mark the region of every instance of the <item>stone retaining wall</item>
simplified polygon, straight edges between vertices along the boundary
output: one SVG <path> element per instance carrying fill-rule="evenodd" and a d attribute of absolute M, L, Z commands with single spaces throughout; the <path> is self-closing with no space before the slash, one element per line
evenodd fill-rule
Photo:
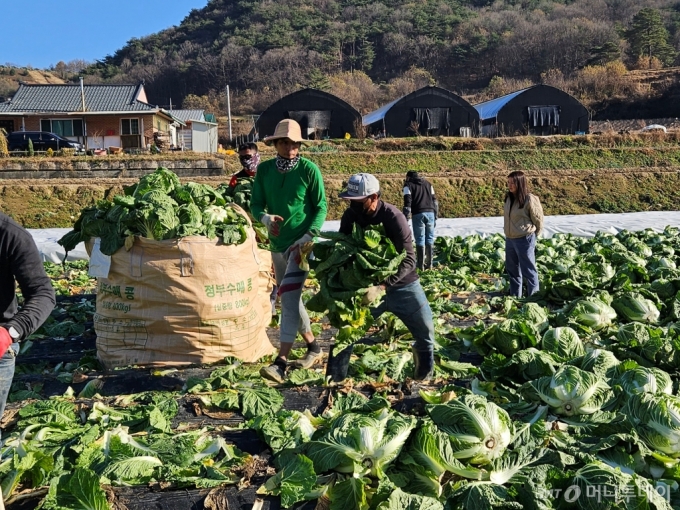
<path fill-rule="evenodd" d="M 81 178 L 86 179 L 109 178 L 138 178 L 153 171 L 159 167 L 165 167 L 173 171 L 180 177 L 187 177 L 200 176 L 207 177 L 225 175 L 224 163 L 222 159 L 166 160 L 160 159 L 126 160 L 116 160 L 94 159 L 82 160 L 74 159 L 39 161 L 30 160 L 22 161 L 13 160 L 3 162 L 0 171 L 0 179 L 68 179 Z"/>

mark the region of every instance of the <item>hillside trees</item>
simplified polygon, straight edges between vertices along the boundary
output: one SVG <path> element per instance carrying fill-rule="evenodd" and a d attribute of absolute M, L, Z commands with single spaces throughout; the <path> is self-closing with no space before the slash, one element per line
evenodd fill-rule
<path fill-rule="evenodd" d="M 205 8 L 192 10 L 180 25 L 147 37 L 131 40 L 125 47 L 88 69 L 88 81 L 134 82 L 144 79 L 151 103 L 166 104 L 170 96 L 177 102 L 190 93 L 199 96 L 221 93 L 228 83 L 244 113 L 255 112 L 300 87 L 317 86 L 354 99 L 349 102 L 362 110 L 391 99 L 405 89 L 397 84 L 414 67 L 428 74 L 430 81 L 461 93 L 486 90 L 492 76 L 504 77 L 506 84 L 538 82 L 543 74 L 559 70 L 564 81 L 575 80 L 582 69 L 618 61 L 624 49 L 632 64 L 640 54 L 661 59 L 666 66 L 672 64 L 675 53 L 663 20 L 675 0 L 418 0 L 276 0 L 210 0 Z M 680 45 L 680 30 L 674 28 L 674 43 Z M 348 90 L 339 92 L 338 83 L 348 83 Z M 359 73 L 356 80 L 349 79 L 347 73 Z M 357 97 L 359 88 L 369 95 Z"/>
<path fill-rule="evenodd" d="M 634 17 L 626 33 L 626 38 L 630 45 L 630 53 L 633 58 L 643 57 L 647 57 L 651 65 L 651 59 L 655 57 L 668 66 L 674 61 L 677 53 L 673 47 L 668 44 L 668 40 L 669 34 L 664 25 L 659 11 L 651 8 L 643 8 Z"/>

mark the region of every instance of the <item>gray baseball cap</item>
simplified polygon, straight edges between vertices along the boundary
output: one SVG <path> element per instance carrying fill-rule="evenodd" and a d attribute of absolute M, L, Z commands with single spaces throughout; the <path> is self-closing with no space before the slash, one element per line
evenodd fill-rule
<path fill-rule="evenodd" d="M 364 199 L 371 195 L 379 193 L 380 189 L 379 182 L 376 177 L 368 173 L 359 173 L 351 176 L 348 182 L 347 189 L 338 195 L 341 198 L 351 200 L 357 200 Z"/>

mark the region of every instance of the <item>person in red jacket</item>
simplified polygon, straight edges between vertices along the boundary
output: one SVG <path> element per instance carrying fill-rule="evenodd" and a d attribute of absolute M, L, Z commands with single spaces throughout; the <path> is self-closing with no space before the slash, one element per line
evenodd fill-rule
<path fill-rule="evenodd" d="M 248 142 L 239 146 L 238 152 L 239 158 L 242 168 L 239 172 L 235 173 L 231 178 L 229 185 L 231 187 L 236 187 L 239 178 L 243 178 L 254 177 L 256 174 L 258 166 L 260 162 L 260 156 L 257 145 L 252 142 Z"/>

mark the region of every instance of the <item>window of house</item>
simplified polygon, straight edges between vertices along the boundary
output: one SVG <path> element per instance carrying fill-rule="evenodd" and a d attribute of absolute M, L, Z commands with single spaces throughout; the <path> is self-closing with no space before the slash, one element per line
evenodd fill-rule
<path fill-rule="evenodd" d="M 83 136 L 84 131 L 83 128 L 83 119 L 41 119 L 41 131 L 46 131 L 51 132 L 63 137 Z"/>
<path fill-rule="evenodd" d="M 136 135 L 140 134 L 139 131 L 139 119 L 121 119 L 121 135 Z"/>

